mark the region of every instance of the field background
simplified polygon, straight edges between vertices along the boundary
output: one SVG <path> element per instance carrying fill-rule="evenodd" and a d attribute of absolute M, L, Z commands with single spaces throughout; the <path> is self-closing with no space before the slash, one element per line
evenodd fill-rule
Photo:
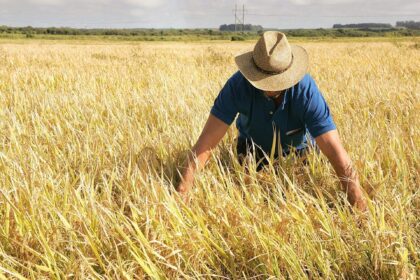
<path fill-rule="evenodd" d="M 225 82 L 236 70 L 232 56 L 255 42 L 130 42 L 11 40 L 0 41 L 0 279 L 88 279 L 198 278 L 301 279 L 415 279 L 420 276 L 420 215 L 419 176 L 420 164 L 419 143 L 420 52 L 418 40 L 407 38 L 386 42 L 360 41 L 319 42 L 299 41 L 309 52 L 311 73 L 328 102 L 343 142 L 357 167 L 362 185 L 371 198 L 367 215 L 353 214 L 346 201 L 331 167 L 323 156 L 309 155 L 310 164 L 306 166 L 291 158 L 283 159 L 277 164 L 257 174 L 251 171 L 249 175 L 234 159 L 236 130 L 233 126 L 204 170 L 197 175 L 191 203 L 186 206 L 175 200 L 170 194 L 177 182 L 177 169 L 200 134 L 214 99 Z"/>

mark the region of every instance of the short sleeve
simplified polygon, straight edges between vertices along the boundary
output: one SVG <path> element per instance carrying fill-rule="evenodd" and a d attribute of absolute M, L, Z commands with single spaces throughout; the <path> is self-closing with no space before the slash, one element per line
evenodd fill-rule
<path fill-rule="evenodd" d="M 217 96 L 211 109 L 210 113 L 227 124 L 231 125 L 235 118 L 238 112 L 238 108 L 236 103 L 235 96 L 237 93 L 235 92 L 234 81 L 231 77 L 226 83 Z"/>
<path fill-rule="evenodd" d="M 315 138 L 331 130 L 337 129 L 330 112 L 329 107 L 321 93 L 318 88 L 314 80 L 308 75 L 305 78 L 306 81 L 303 86 L 304 90 L 304 96 L 305 104 L 303 110 L 303 119 L 309 131 L 313 138 Z"/>

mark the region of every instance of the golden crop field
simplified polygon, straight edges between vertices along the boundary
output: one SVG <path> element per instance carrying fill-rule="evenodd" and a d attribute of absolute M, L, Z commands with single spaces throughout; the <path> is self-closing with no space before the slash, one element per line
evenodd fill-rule
<path fill-rule="evenodd" d="M 177 172 L 188 151 L 198 138 L 214 100 L 227 79 L 236 71 L 233 55 L 256 42 L 160 43 L 137 43 L 86 41 L 4 41 L 0 43 L 0 279 L 310 279 L 415 279 L 420 276 L 420 152 L 420 49 L 413 39 L 399 42 L 298 42 L 309 51 L 311 73 L 328 103 L 342 140 L 357 169 L 362 186 L 370 198 L 367 214 L 353 213 L 346 200 L 332 168 L 323 155 L 309 154 L 309 165 L 303 165 L 292 158 L 286 158 L 262 171 L 246 173 L 235 159 L 236 128 L 232 126 L 204 169 L 197 175 L 189 204 L 182 204 L 172 193 L 179 179 Z"/>

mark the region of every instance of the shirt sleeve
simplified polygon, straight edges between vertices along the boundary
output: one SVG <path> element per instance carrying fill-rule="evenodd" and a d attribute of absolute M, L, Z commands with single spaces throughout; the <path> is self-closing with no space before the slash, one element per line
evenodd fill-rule
<path fill-rule="evenodd" d="M 304 89 L 305 104 L 303 112 L 303 119 L 309 131 L 313 138 L 315 138 L 331 130 L 337 129 L 330 112 L 329 108 L 324 98 L 318 88 L 314 80 L 308 75 L 307 78 Z"/>
<path fill-rule="evenodd" d="M 226 83 L 219 93 L 215 100 L 210 112 L 211 114 L 221 120 L 226 124 L 231 125 L 235 118 L 238 112 L 238 109 L 235 98 L 238 93 L 235 91 L 234 82 L 231 77 Z"/>

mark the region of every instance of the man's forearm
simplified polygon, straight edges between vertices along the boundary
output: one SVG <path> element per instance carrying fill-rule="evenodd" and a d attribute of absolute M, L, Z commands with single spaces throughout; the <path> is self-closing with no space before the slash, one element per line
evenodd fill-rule
<path fill-rule="evenodd" d="M 182 173 L 181 183 L 179 185 L 176 189 L 183 197 L 184 201 L 186 200 L 186 195 L 192 186 L 194 181 L 194 176 L 197 169 L 201 169 L 205 164 L 211 154 L 211 150 L 215 148 L 222 138 L 226 133 L 229 127 L 229 125 L 225 123 L 221 120 L 211 114 L 210 113 L 209 117 L 197 142 L 193 147 L 191 152 L 188 157 L 186 163 L 184 170 L 181 171 Z"/>
<path fill-rule="evenodd" d="M 331 163 L 336 173 L 339 178 L 345 192 L 346 192 L 347 198 L 351 205 L 352 205 L 359 209 L 364 210 L 366 207 L 362 192 L 356 171 L 353 166 L 350 158 L 340 141 L 338 133 L 336 130 L 332 130 L 317 137 L 316 141 L 321 150 L 327 157 Z"/>

